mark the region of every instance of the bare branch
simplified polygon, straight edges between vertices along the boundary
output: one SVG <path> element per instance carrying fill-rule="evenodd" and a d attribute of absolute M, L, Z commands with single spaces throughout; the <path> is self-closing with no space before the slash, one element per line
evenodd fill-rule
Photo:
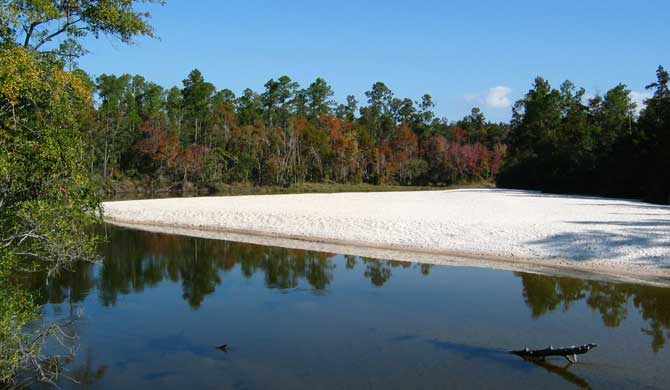
<path fill-rule="evenodd" d="M 23 45 L 24 48 L 28 48 L 30 44 L 30 39 L 31 39 L 34 32 L 35 28 L 41 24 L 48 22 L 50 20 L 40 20 L 31 23 L 28 28 L 25 29 L 26 33 L 26 36 Z"/>
<path fill-rule="evenodd" d="M 33 49 L 37 50 L 46 43 L 50 41 L 55 37 L 67 31 L 68 28 L 75 25 L 81 21 L 83 20 L 80 18 L 78 19 L 73 21 L 69 21 L 65 23 L 62 27 L 51 34 L 50 34 L 41 40 L 40 41 Z"/>

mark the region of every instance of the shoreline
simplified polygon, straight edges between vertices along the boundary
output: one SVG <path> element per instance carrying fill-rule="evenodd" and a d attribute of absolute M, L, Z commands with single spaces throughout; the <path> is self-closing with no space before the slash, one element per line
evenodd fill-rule
<path fill-rule="evenodd" d="M 552 195 L 526 191 L 484 189 L 419 192 L 315 194 L 185 198 L 110 202 L 103 203 L 106 222 L 137 229 L 258 244 L 425 263 L 472 266 L 616 281 L 670 286 L 670 207 L 653 205 L 634 201 L 592 197 Z"/>
<path fill-rule="evenodd" d="M 213 229 L 177 226 L 162 224 L 148 224 L 133 222 L 127 222 L 106 218 L 105 223 L 124 228 L 162 234 L 173 234 L 198 238 L 238 242 L 256 245 L 272 246 L 284 248 L 382 259 L 443 266 L 470 267 L 491 269 L 505 271 L 533 273 L 551 276 L 576 278 L 607 282 L 641 284 L 662 287 L 670 287 L 670 274 L 663 272 L 632 272 L 627 269 L 615 269 L 579 264 L 563 259 L 529 259 L 447 251 L 443 251 L 405 247 L 397 247 L 323 239 L 316 239 L 259 232 L 228 229 Z"/>

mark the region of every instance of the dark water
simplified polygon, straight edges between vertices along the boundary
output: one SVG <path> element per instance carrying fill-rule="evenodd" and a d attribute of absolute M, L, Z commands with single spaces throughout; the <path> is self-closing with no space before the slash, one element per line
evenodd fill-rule
<path fill-rule="evenodd" d="M 109 242 L 101 250 L 105 262 L 97 265 L 84 264 L 75 272 L 45 285 L 38 275 L 29 280 L 41 297 L 46 317 L 63 319 L 81 312 L 81 318 L 72 325 L 79 335 L 80 350 L 68 373 L 82 383 L 78 386 L 64 379 L 61 388 L 139 389 L 376 388 L 524 388 L 563 389 L 668 388 L 670 384 L 670 289 L 462 267 L 432 266 L 142 232 L 106 226 Z M 596 341 L 600 346 L 570 367 L 562 357 L 533 364 L 505 352 L 512 349 L 580 344 Z M 215 345 L 228 344 L 227 353 L 216 349 Z"/>

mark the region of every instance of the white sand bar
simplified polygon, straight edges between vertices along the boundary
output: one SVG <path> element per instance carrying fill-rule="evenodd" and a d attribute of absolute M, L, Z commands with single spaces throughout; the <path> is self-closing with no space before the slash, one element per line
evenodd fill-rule
<path fill-rule="evenodd" d="M 443 191 L 278 195 L 182 198 L 110 202 L 103 203 L 106 219 L 115 222 L 234 233 L 254 234 L 283 239 L 293 239 L 352 246 L 422 252 L 434 255 L 467 255 L 508 262 L 535 263 L 543 266 L 589 270 L 608 275 L 632 275 L 670 281 L 670 207 L 632 201 L 590 197 L 543 194 L 535 192 L 497 189 L 465 189 Z"/>

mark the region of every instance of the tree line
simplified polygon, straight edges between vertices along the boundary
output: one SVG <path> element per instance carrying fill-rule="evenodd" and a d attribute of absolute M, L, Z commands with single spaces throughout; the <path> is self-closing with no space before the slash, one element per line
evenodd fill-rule
<path fill-rule="evenodd" d="M 288 185 L 305 181 L 348 183 L 448 184 L 466 181 L 492 180 L 500 170 L 506 149 L 504 142 L 509 129 L 508 125 L 488 122 L 479 109 L 473 109 L 471 114 L 453 124 L 435 117 L 431 95 L 425 94 L 418 102 L 408 98 L 397 98 L 383 82 L 376 82 L 365 95 L 367 100 L 362 106 L 354 96 L 348 96 L 343 104 L 335 104 L 332 87 L 320 77 L 304 88 L 287 76 L 269 80 L 261 93 L 247 89 L 238 97 L 229 89 L 218 90 L 196 69 L 189 74 L 181 87 L 164 88 L 140 76 L 103 74 L 92 81 L 99 102 L 89 115 L 88 133 L 91 175 L 112 181 L 127 178 L 151 182 L 158 187 L 184 188 L 192 184 L 214 188 L 220 183 L 250 182 L 259 185 Z"/>
<path fill-rule="evenodd" d="M 579 193 L 640 198 L 661 203 L 670 203 L 670 93 L 668 89 L 668 72 L 660 65 L 656 73 L 656 81 L 648 85 L 647 89 L 653 92 L 653 96 L 645 101 L 645 107 L 637 107 L 631 100 L 630 92 L 625 85 L 619 84 L 602 95 L 585 100 L 585 91 L 567 80 L 557 90 L 544 79 L 536 78 L 532 89 L 514 105 L 509 136 L 506 142 L 509 152 L 503 169 L 498 179 L 498 185 L 506 187 L 538 189 L 552 192 Z M 642 108 L 638 116 L 635 112 Z"/>
<path fill-rule="evenodd" d="M 670 164 L 668 72 L 659 66 L 656 81 L 647 87 L 655 93 L 642 108 L 636 106 L 626 85 L 620 84 L 603 94 L 586 99 L 585 90 L 566 80 L 556 90 L 544 78 L 536 78 L 531 90 L 514 105 L 511 123 L 491 123 L 477 107 L 461 120 L 451 122 L 435 115 L 431 95 L 423 95 L 418 101 L 396 97 L 383 82 L 377 82 L 365 93 L 366 101 L 361 104 L 350 94 L 342 104 L 335 103 L 331 86 L 319 77 L 305 89 L 285 75 L 268 81 L 262 93 L 247 89 L 238 97 L 229 89 L 218 90 L 196 69 L 191 72 L 180 87 L 164 88 L 140 76 L 103 74 L 90 82 L 99 102 L 91 111 L 86 124 L 91 175 L 112 183 L 127 178 L 150 183 L 152 188 L 186 189 L 198 186 L 214 190 L 218 184 L 244 182 L 259 185 L 287 185 L 303 182 L 319 182 L 421 185 L 445 185 L 467 182 L 496 182 L 499 186 L 559 192 L 635 197 L 667 204 L 670 194 Z"/>

